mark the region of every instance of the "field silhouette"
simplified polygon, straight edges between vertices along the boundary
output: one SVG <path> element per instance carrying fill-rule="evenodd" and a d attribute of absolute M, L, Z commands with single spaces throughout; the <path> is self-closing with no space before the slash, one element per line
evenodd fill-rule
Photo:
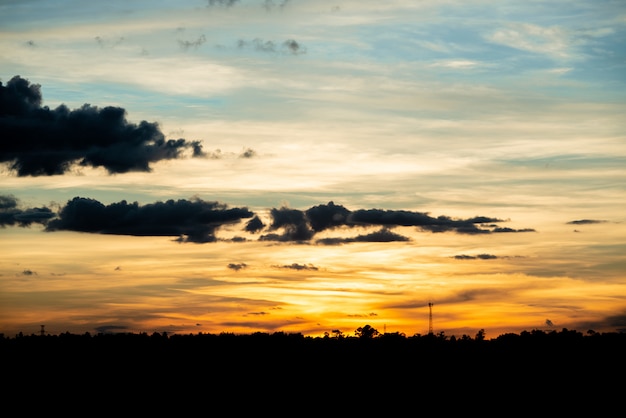
<path fill-rule="evenodd" d="M 380 333 L 371 326 L 358 327 L 353 336 L 345 336 L 338 332 L 319 337 L 306 337 L 297 333 L 274 332 L 168 335 L 164 333 L 73 334 L 0 336 L 0 354 L 5 364 L 5 381 L 11 382 L 8 398 L 13 389 L 44 396 L 61 389 L 69 396 L 117 403 L 124 399 L 135 403 L 143 397 L 153 409 L 159 401 L 167 404 L 174 399 L 194 403 L 206 398 L 214 402 L 224 402 L 234 396 L 240 400 L 228 403 L 234 411 L 250 402 L 306 402 L 321 405 L 351 406 L 351 412 L 371 412 L 380 408 L 380 402 L 389 403 L 385 412 L 390 413 L 401 403 L 445 398 L 452 403 L 439 405 L 450 412 L 466 402 L 475 402 L 474 408 L 486 403 L 525 404 L 552 398 L 559 400 L 560 412 L 593 410 L 595 415 L 613 402 L 621 405 L 625 393 L 626 333 L 583 333 L 571 330 L 549 331 L 533 330 L 486 339 L 482 330 L 474 336 L 447 337 L 444 333 L 408 336 L 400 333 Z"/>

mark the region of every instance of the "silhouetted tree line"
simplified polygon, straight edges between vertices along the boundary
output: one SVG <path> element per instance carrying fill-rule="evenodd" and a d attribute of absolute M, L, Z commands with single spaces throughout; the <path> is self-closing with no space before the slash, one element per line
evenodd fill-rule
<path fill-rule="evenodd" d="M 597 354 L 606 359 L 618 354 L 626 356 L 626 333 L 600 333 L 590 330 L 585 333 L 564 328 L 559 331 L 532 330 L 519 333 L 507 333 L 491 339 L 486 339 L 484 329 L 479 330 L 474 337 L 467 335 L 447 337 L 444 332 L 409 336 L 399 332 L 381 333 L 369 324 L 356 329 L 353 335 L 345 335 L 339 330 L 325 333 L 323 337 L 305 336 L 299 333 L 273 332 L 256 332 L 248 334 L 222 333 L 173 334 L 161 333 L 96 333 L 74 334 L 67 332 L 56 335 L 46 334 L 18 334 L 12 338 L 0 333 L 0 349 L 5 358 L 15 358 L 33 355 L 61 358 L 88 354 L 121 358 L 136 356 L 163 355 L 196 355 L 200 354 L 245 359 L 261 357 L 279 359 L 284 355 L 292 358 L 295 354 L 308 357 L 299 360 L 325 359 L 344 356 L 389 356 L 384 360 L 390 362 L 400 358 L 406 360 L 418 353 L 451 360 L 477 355 L 483 356 L 485 360 L 508 355 L 522 356 L 530 354 L 559 357 L 566 353 L 581 355 Z"/>
<path fill-rule="evenodd" d="M 73 334 L 0 336 L 0 356 L 8 400 L 27 394 L 49 395 L 55 393 L 54 399 L 90 399 L 96 405 L 109 402 L 119 405 L 128 401 L 159 411 L 175 397 L 181 405 L 198 405 L 202 402 L 227 404 L 235 415 L 253 404 L 259 410 L 293 408 L 298 417 L 308 405 L 315 404 L 321 407 L 350 405 L 349 410 L 371 412 L 370 408 L 382 408 L 387 412 L 416 400 L 447 399 L 451 404 L 436 404 L 442 412 L 473 402 L 503 405 L 516 408 L 518 403 L 528 406 L 539 399 L 557 397 L 560 412 L 570 409 L 579 411 L 577 404 L 597 410 L 611 399 L 621 399 L 624 392 L 623 377 L 626 370 L 626 333 L 583 333 L 571 330 L 549 331 L 534 330 L 487 339 L 482 329 L 473 336 L 449 337 L 443 333 L 407 336 L 400 332 L 382 333 L 366 324 L 349 336 L 336 329 L 317 338 L 286 332 L 238 334 L 228 333 L 211 334 L 123 333 Z M 280 405 L 288 400 L 292 406 Z"/>

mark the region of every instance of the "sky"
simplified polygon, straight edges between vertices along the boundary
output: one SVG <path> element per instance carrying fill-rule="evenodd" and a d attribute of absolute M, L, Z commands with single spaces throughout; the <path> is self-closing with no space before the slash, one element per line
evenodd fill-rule
<path fill-rule="evenodd" d="M 43 325 L 48 333 L 123 332 L 212 333 L 293 332 L 315 337 L 339 331 L 348 336 L 367 323 L 383 333 L 473 335 L 483 329 L 487 338 L 531 329 L 626 332 L 626 43 L 626 3 L 621 0 L 526 1 L 214 0 L 146 1 L 2 0 L 0 8 L 0 334 L 38 333 Z"/>

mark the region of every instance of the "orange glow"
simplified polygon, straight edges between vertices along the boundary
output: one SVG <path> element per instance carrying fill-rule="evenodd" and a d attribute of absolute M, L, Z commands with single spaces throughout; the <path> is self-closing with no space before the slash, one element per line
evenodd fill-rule
<path fill-rule="evenodd" d="M 350 336 L 359 325 L 370 324 L 380 331 L 424 334 L 428 332 L 428 302 L 433 301 L 433 330 L 448 335 L 473 335 L 482 328 L 490 338 L 502 333 L 546 327 L 548 317 L 557 328 L 592 327 L 595 320 L 624 308 L 625 285 L 619 281 L 600 282 L 577 277 L 534 275 L 517 271 L 562 266 L 564 260 L 535 260 L 536 248 L 519 242 L 510 258 L 458 260 L 451 255 L 469 253 L 471 237 L 428 235 L 428 244 L 415 244 L 426 236 L 421 235 L 411 243 L 367 243 L 336 246 L 217 242 L 209 245 L 176 244 L 167 238 L 102 236 L 68 233 L 43 234 L 38 248 L 32 248 L 27 237 L 35 231 L 21 232 L 2 242 L 0 251 L 15 254 L 11 261 L 4 259 L 2 268 L 14 274 L 2 277 L 3 306 L 1 328 L 3 333 L 34 332 L 44 322 L 49 332 L 83 332 L 99 326 L 121 327 L 117 331 L 142 332 L 166 331 L 175 333 L 282 331 L 318 336 L 336 329 Z M 228 267 L 229 263 L 243 263 L 246 267 L 235 271 Z M 32 270 L 31 276 L 23 273 L 25 264 Z M 472 254 L 493 250 L 481 247 Z"/>

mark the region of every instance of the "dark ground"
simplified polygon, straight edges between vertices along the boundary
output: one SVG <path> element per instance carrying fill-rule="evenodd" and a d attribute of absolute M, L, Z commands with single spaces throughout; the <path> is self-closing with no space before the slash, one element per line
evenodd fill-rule
<path fill-rule="evenodd" d="M 565 329 L 559 332 L 536 331 L 505 335 L 489 340 L 466 337 L 457 339 L 436 335 L 406 337 L 398 333 L 362 337 L 314 338 L 282 333 L 171 335 L 157 334 L 35 335 L 0 338 L 0 353 L 3 363 L 5 405 L 20 399 L 32 408 L 53 402 L 60 406 L 82 401 L 92 412 L 95 408 L 165 412 L 177 406 L 178 412 L 204 410 L 201 415 L 250 415 L 251 411 L 283 415 L 288 411 L 297 416 L 333 411 L 357 415 L 385 415 L 420 415 L 427 411 L 492 414 L 495 408 L 503 415 L 520 415 L 525 410 L 539 413 L 607 416 L 601 411 L 623 410 L 626 397 L 626 333 L 582 333 Z M 294 401 L 299 409 L 291 411 Z"/>

